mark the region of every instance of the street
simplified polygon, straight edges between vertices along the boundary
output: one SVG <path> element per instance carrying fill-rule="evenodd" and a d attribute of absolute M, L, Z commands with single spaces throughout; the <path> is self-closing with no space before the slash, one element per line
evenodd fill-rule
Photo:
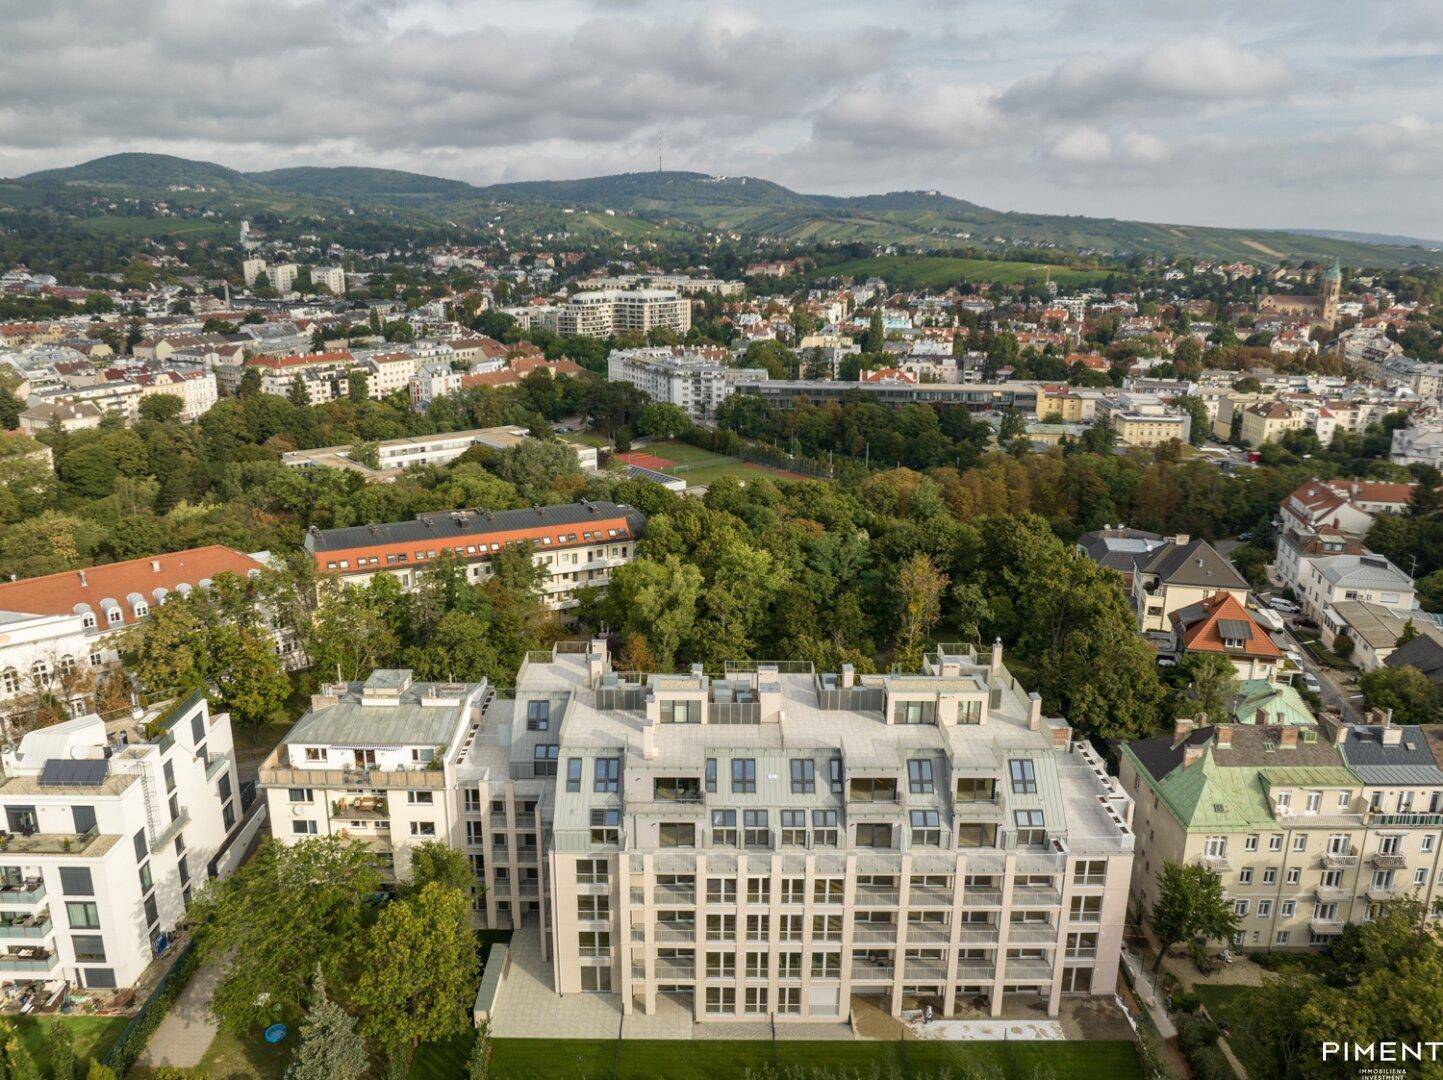
<path fill-rule="evenodd" d="M 1285 616 L 1285 630 L 1272 632 L 1271 636 L 1275 643 L 1286 652 L 1292 651 L 1301 657 L 1303 670 L 1317 679 L 1323 704 L 1338 710 L 1346 723 L 1363 723 L 1362 713 L 1349 697 L 1350 691 L 1338 681 L 1330 668 L 1317 662 L 1301 640 L 1297 637 L 1292 628 L 1290 618 Z"/>

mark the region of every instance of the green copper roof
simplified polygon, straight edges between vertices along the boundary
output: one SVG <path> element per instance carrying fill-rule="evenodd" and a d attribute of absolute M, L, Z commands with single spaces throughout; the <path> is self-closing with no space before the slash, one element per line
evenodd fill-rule
<path fill-rule="evenodd" d="M 1155 779 L 1126 743 L 1121 750 L 1133 759 L 1138 772 L 1188 832 L 1247 831 L 1277 827 L 1270 793 L 1273 788 L 1294 787 L 1355 787 L 1359 782 L 1347 768 L 1330 766 L 1259 766 L 1219 765 L 1215 760 L 1210 742 L 1198 761 L 1189 766 L 1175 768 L 1161 780 Z"/>
<path fill-rule="evenodd" d="M 1259 710 L 1265 713 L 1267 723 L 1294 726 L 1315 724 L 1315 719 L 1297 691 L 1290 685 L 1274 683 L 1264 678 L 1242 681 L 1231 703 L 1232 717 L 1235 722 L 1243 724 L 1256 724 Z"/>

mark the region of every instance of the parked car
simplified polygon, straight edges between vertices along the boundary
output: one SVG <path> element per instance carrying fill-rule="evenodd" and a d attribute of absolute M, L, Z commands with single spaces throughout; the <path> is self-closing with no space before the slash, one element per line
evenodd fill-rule
<path fill-rule="evenodd" d="M 1267 600 L 1267 605 L 1275 610 L 1291 614 L 1297 614 L 1301 609 L 1297 604 L 1283 597 L 1274 597 Z"/>
<path fill-rule="evenodd" d="M 1320 629 L 1319 624 L 1314 620 L 1300 615 L 1293 620 L 1295 628 L 1312 631 L 1317 631 Z"/>
<path fill-rule="evenodd" d="M 1304 672 L 1302 679 L 1303 685 L 1308 691 L 1314 694 L 1319 694 L 1321 691 L 1321 685 L 1318 679 L 1310 673 Z"/>

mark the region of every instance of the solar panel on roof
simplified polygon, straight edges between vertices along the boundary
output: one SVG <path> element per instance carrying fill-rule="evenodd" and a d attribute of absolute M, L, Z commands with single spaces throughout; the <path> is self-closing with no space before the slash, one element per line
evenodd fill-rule
<path fill-rule="evenodd" d="M 98 786 L 104 782 L 108 774 L 108 761 L 104 759 L 50 759 L 45 762 L 39 780 L 41 786 Z"/>

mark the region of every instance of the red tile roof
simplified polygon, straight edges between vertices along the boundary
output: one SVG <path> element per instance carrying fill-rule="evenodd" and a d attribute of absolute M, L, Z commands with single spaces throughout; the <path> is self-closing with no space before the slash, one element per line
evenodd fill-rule
<path fill-rule="evenodd" d="M 215 545 L 0 584 L 0 610 L 49 615 L 75 614 L 79 605 L 88 605 L 104 627 L 107 621 L 101 613 L 101 600 L 112 599 L 120 608 L 125 626 L 135 623 L 134 611 L 128 598 L 132 593 L 141 595 L 149 605 L 157 602 L 156 590 L 176 591 L 181 585 L 199 588 L 200 582 L 228 572 L 244 577 L 252 570 L 265 570 L 265 565 L 245 554 Z"/>
<path fill-rule="evenodd" d="M 1283 654 L 1266 632 L 1231 593 L 1223 591 L 1206 598 L 1199 603 L 1172 613 L 1171 618 L 1175 628 L 1180 634 L 1184 651 L 1212 652 L 1226 655 L 1270 659 L 1280 658 Z M 1225 620 L 1244 623 L 1251 631 L 1242 649 L 1225 647 L 1218 625 Z"/>

